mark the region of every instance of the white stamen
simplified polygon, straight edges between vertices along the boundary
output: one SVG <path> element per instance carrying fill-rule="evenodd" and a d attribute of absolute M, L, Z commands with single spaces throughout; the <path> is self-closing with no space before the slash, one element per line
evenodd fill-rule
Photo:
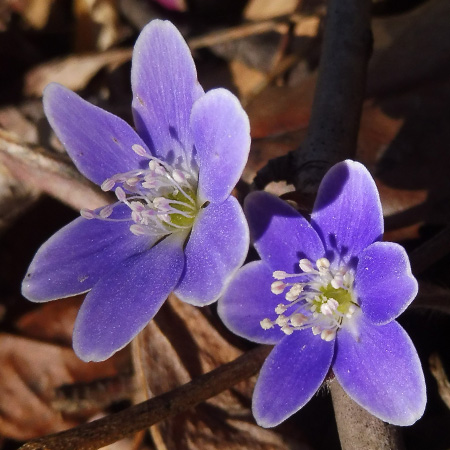
<path fill-rule="evenodd" d="M 121 202 L 125 202 L 126 200 L 126 196 L 125 192 L 121 187 L 117 187 L 115 190 L 115 192 L 117 199 Z"/>
<path fill-rule="evenodd" d="M 289 325 L 286 325 L 281 327 L 281 331 L 285 333 L 286 335 L 290 335 L 292 334 L 294 330 L 293 328 L 289 327 Z"/>
<path fill-rule="evenodd" d="M 277 314 L 281 314 L 285 312 L 288 308 L 288 306 L 282 304 L 278 304 L 276 308 L 275 309 L 275 313 Z"/>
<path fill-rule="evenodd" d="M 276 281 L 271 284 L 271 291 L 272 293 L 277 295 L 282 293 L 284 290 L 286 286 L 286 284 L 281 281 Z"/>
<path fill-rule="evenodd" d="M 338 273 L 337 273 L 331 282 L 332 287 L 336 289 L 343 288 L 344 286 L 344 278 L 342 274 Z"/>
<path fill-rule="evenodd" d="M 101 188 L 104 192 L 110 191 L 114 186 L 115 185 L 115 181 L 111 178 L 108 178 L 102 183 Z"/>
<path fill-rule="evenodd" d="M 267 318 L 266 318 L 261 321 L 260 322 L 261 327 L 265 330 L 267 330 L 273 328 L 274 326 L 271 320 Z"/>
<path fill-rule="evenodd" d="M 274 271 L 273 274 L 273 278 L 275 278 L 277 280 L 282 280 L 286 278 L 287 278 L 288 274 L 284 271 L 278 270 L 280 271 Z"/>
<path fill-rule="evenodd" d="M 313 272 L 314 270 L 314 268 L 311 262 L 307 259 L 301 259 L 299 262 L 299 266 L 302 271 L 306 273 Z"/>
<path fill-rule="evenodd" d="M 172 172 L 172 176 L 174 180 L 178 183 L 182 183 L 186 181 L 186 177 L 182 171 L 178 170 L 175 170 Z"/>
<path fill-rule="evenodd" d="M 133 146 L 132 144 L 132 150 L 138 155 L 143 157 L 148 156 L 148 154 L 146 150 L 142 146 L 138 144 L 134 144 Z"/>
<path fill-rule="evenodd" d="M 326 329 L 321 332 L 321 338 L 326 341 L 328 342 L 333 340 L 335 338 L 336 334 L 336 330 L 334 329 Z"/>
<path fill-rule="evenodd" d="M 275 323 L 281 327 L 285 326 L 288 322 L 289 318 L 288 318 L 282 314 L 280 314 L 277 318 L 275 322 Z"/>
<path fill-rule="evenodd" d="M 290 321 L 291 325 L 295 327 L 299 327 L 303 325 L 307 322 L 307 318 L 304 314 L 298 313 L 291 315 Z"/>
<path fill-rule="evenodd" d="M 112 214 L 113 210 L 113 205 L 109 205 L 101 209 L 99 214 L 101 218 L 107 218 Z"/>
<path fill-rule="evenodd" d="M 326 258 L 321 258 L 316 261 L 316 265 L 319 271 L 321 272 L 325 272 L 329 269 L 330 265 L 330 261 Z"/>
<path fill-rule="evenodd" d="M 301 284 L 297 283 L 287 292 L 285 296 L 286 300 L 290 301 L 291 302 L 295 301 L 303 290 L 303 286 Z"/>
<path fill-rule="evenodd" d="M 84 218 L 90 220 L 95 218 L 95 215 L 92 210 L 86 209 L 81 209 L 80 211 L 80 215 Z"/>

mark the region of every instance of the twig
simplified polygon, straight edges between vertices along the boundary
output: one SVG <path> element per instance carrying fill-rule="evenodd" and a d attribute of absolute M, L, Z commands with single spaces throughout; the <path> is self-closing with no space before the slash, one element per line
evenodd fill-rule
<path fill-rule="evenodd" d="M 367 67 L 372 47 L 372 36 L 370 26 L 371 0 L 329 0 L 324 35 L 324 41 L 321 55 L 319 73 L 307 136 L 301 148 L 295 152 L 295 187 L 302 192 L 316 192 L 319 184 L 329 167 L 342 160 L 354 157 L 355 153 L 361 113 L 365 90 Z"/>
<path fill-rule="evenodd" d="M 33 440 L 23 445 L 20 450 L 94 450 L 107 445 L 150 426 L 170 416 L 178 414 L 214 396 L 257 373 L 271 349 L 269 346 L 259 346 L 231 362 L 226 364 L 171 391 L 129 408 L 120 412 L 66 431 Z"/>
<path fill-rule="evenodd" d="M 373 416 L 349 398 L 335 378 L 330 384 L 330 388 L 342 450 L 356 450 L 363 449 L 368 450 L 372 449 L 377 450 L 391 450 L 395 449 L 400 450 L 404 449 L 400 432 L 397 428 L 381 421 Z"/>

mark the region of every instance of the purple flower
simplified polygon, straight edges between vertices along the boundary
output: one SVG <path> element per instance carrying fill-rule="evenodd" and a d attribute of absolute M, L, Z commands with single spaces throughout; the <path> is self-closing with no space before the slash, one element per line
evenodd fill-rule
<path fill-rule="evenodd" d="M 418 285 L 412 274 L 406 251 L 398 244 L 380 241 L 383 234 L 383 218 L 379 196 L 374 181 L 364 166 L 350 160 L 334 166 L 325 176 L 320 186 L 310 223 L 282 200 L 262 191 L 247 196 L 245 208 L 255 247 L 262 259 L 241 267 L 219 302 L 219 315 L 231 331 L 256 343 L 277 344 L 262 367 L 253 397 L 253 413 L 260 426 L 269 427 L 277 425 L 304 406 L 319 388 L 331 368 L 342 387 L 352 399 L 376 417 L 396 425 L 410 425 L 420 418 L 425 408 L 426 392 L 423 374 L 417 353 L 408 335 L 394 319 L 402 313 L 417 294 Z"/>
<path fill-rule="evenodd" d="M 45 112 L 52 127 L 81 173 L 106 191 L 114 190 L 118 201 L 95 211 L 82 210 L 82 216 L 59 231 L 40 248 L 31 264 L 22 286 L 23 295 L 32 301 L 43 302 L 89 291 L 76 320 L 73 339 L 74 350 L 82 360 L 104 360 L 127 344 L 154 316 L 172 290 L 183 301 L 200 306 L 210 304 L 218 299 L 232 275 L 242 265 L 248 249 L 248 228 L 242 209 L 230 193 L 240 176 L 248 156 L 250 141 L 248 118 L 236 98 L 225 89 L 214 89 L 205 94 L 197 80 L 195 66 L 188 47 L 172 23 L 155 20 L 145 27 L 135 45 L 132 64 L 133 111 L 137 132 L 123 120 L 83 100 L 76 94 L 57 84 L 48 85 L 43 96 Z"/>

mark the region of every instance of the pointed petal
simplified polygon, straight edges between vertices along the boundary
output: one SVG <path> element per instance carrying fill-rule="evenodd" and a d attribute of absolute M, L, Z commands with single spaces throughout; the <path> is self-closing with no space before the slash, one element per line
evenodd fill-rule
<path fill-rule="evenodd" d="M 192 140 L 189 122 L 193 104 L 204 92 L 198 83 L 196 69 L 189 49 L 183 38 L 174 25 L 167 21 L 153 20 L 142 31 L 134 47 L 131 78 L 133 93 L 133 109 L 135 121 L 138 132 L 148 144 L 153 154 L 171 164 L 179 156 L 189 161 L 192 153 Z"/>
<path fill-rule="evenodd" d="M 99 185 L 108 178 L 115 174 L 125 172 L 143 167 L 147 164 L 148 160 L 137 155 L 132 149 L 133 144 L 139 144 L 145 147 L 144 143 L 132 128 L 122 119 L 87 102 L 73 92 L 63 86 L 56 83 L 51 83 L 45 88 L 43 99 L 45 113 L 53 129 L 80 172 L 87 178 Z"/>
<path fill-rule="evenodd" d="M 218 303 L 218 315 L 224 323 L 233 333 L 251 341 L 263 344 L 277 344 L 285 335 L 277 325 L 265 331 L 259 323 L 266 318 L 272 320 L 276 319 L 275 309 L 282 299 L 271 292 L 271 285 L 273 281 L 271 268 L 263 261 L 254 261 L 242 267 L 234 276 Z"/>
<path fill-rule="evenodd" d="M 355 287 L 363 313 L 372 323 L 378 325 L 385 324 L 399 316 L 416 297 L 418 290 L 418 283 L 412 274 L 408 256 L 404 248 L 395 243 L 385 242 L 376 242 L 364 250 L 359 259 L 355 279 Z"/>
<path fill-rule="evenodd" d="M 380 326 L 371 325 L 361 314 L 358 326 L 359 338 L 355 339 L 354 334 L 344 328 L 338 331 L 336 353 L 333 370 L 339 382 L 348 395 L 356 402 L 373 415 L 388 423 L 404 426 L 413 424 L 422 416 L 426 402 L 426 388 L 422 368 L 416 351 L 408 335 L 396 321 Z"/>
<path fill-rule="evenodd" d="M 83 361 L 101 361 L 106 359 L 129 343 L 156 314 L 177 282 L 182 271 L 183 265 L 182 241 L 178 235 L 170 235 L 147 252 L 141 253 L 122 262 L 115 271 L 111 272 L 97 283 L 88 295 L 83 303 L 76 320 L 73 338 L 73 345 L 76 353 Z"/>
<path fill-rule="evenodd" d="M 320 387 L 330 367 L 334 349 L 334 341 L 328 342 L 313 334 L 311 329 L 296 331 L 291 335 L 285 337 L 271 352 L 263 365 L 254 391 L 252 408 L 254 417 L 259 425 L 266 428 L 278 425 L 303 407 Z"/>
<path fill-rule="evenodd" d="M 320 238 L 308 221 L 284 201 L 266 192 L 254 192 L 246 197 L 244 208 L 249 224 L 251 234 L 254 245 L 260 256 L 273 270 L 283 270 L 289 273 L 300 273 L 298 264 L 300 259 L 306 258 L 314 262 L 325 255 L 324 247 Z"/>
<path fill-rule="evenodd" d="M 229 197 L 226 201 L 220 204 L 211 204 L 200 210 L 185 249 L 185 269 L 179 284 L 174 292 L 182 301 L 198 306 L 204 306 L 217 300 L 235 272 L 243 263 L 248 252 L 249 236 L 248 227 L 240 205 L 234 197 Z"/>
<path fill-rule="evenodd" d="M 208 92 L 194 104 L 191 117 L 191 123 L 199 168 L 199 197 L 205 201 L 220 202 L 225 200 L 238 181 L 241 175 L 247 160 L 250 147 L 250 129 L 248 117 L 238 100 L 235 96 L 225 89 L 216 89 Z"/>
<path fill-rule="evenodd" d="M 41 246 L 31 263 L 22 285 L 22 294 L 28 299 L 35 302 L 42 302 L 70 296 L 87 291 L 93 287 L 95 283 L 113 269 L 123 260 L 150 247 L 153 243 L 146 237 L 133 235 L 129 230 L 130 222 L 116 222 L 93 219 L 89 220 L 80 217 L 75 220 L 60 230 Z M 129 216 L 129 208 L 125 206 L 115 208 L 111 218 L 120 218 Z"/>
<path fill-rule="evenodd" d="M 357 257 L 367 246 L 380 239 L 384 229 L 380 198 L 374 181 L 367 169 L 362 164 L 348 160 L 334 165 L 325 176 L 320 186 L 314 207 L 311 222 L 322 238 L 327 250 L 334 252 L 336 259 L 341 257 L 344 262 L 348 262 L 352 257 Z"/>

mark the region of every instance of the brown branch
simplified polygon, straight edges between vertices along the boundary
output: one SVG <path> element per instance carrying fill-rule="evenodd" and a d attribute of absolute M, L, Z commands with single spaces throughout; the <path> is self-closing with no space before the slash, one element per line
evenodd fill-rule
<path fill-rule="evenodd" d="M 362 408 L 349 398 L 335 378 L 330 384 L 331 393 L 342 450 L 353 450 L 357 449 L 374 450 L 402 450 L 404 447 L 400 432 L 397 428 L 382 421 L 376 418 Z"/>
<path fill-rule="evenodd" d="M 295 175 L 295 187 L 303 193 L 314 193 L 327 170 L 336 163 L 348 158 L 353 158 L 355 154 L 362 107 L 365 92 L 367 67 L 372 48 L 372 36 L 370 26 L 370 18 L 371 0 L 329 0 L 328 4 L 323 43 L 318 78 L 307 136 L 300 149 L 296 150 Z"/>
<path fill-rule="evenodd" d="M 268 346 L 259 346 L 231 362 L 226 364 L 171 391 L 124 410 L 120 412 L 66 431 L 33 440 L 23 445 L 20 450 L 94 450 L 112 443 L 129 435 L 144 429 L 166 418 L 180 413 L 216 395 L 238 383 L 256 374 L 272 348 Z"/>

